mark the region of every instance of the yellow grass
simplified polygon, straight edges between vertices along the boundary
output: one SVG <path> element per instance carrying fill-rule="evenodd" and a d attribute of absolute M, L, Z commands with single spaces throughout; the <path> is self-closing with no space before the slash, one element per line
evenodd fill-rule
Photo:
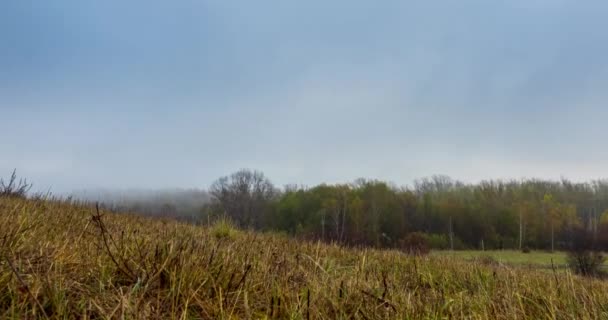
<path fill-rule="evenodd" d="M 582 278 L 563 271 L 555 273 L 514 266 L 470 261 L 460 257 L 434 256 L 413 258 L 396 251 L 349 249 L 334 245 L 300 242 L 278 235 L 229 230 L 230 225 L 220 225 L 216 230 L 165 220 L 155 220 L 123 214 L 102 213 L 100 218 L 93 207 L 46 201 L 32 201 L 0 198 L 0 239 L 1 243 L 0 272 L 0 318 L 161 319 L 228 319 L 269 318 L 292 319 L 408 319 L 412 318 L 533 319 L 595 319 L 608 317 L 608 284 L 600 280 Z"/>

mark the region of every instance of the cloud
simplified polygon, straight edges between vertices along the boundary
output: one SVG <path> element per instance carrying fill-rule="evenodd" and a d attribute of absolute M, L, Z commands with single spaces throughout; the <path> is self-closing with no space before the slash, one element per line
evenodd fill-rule
<path fill-rule="evenodd" d="M 0 108 L 8 120 L 5 125 L 7 132 L 20 132 L 5 147 L 9 156 L 1 157 L 0 170 L 20 168 L 37 180 L 66 189 L 88 187 L 202 187 L 222 175 L 243 167 L 262 169 L 279 184 L 347 181 L 363 176 L 408 183 L 419 177 L 442 173 L 464 180 L 525 175 L 545 177 L 602 175 L 601 164 L 608 160 L 608 155 L 596 142 L 602 136 L 608 74 L 608 45 L 605 41 L 607 4 L 595 0 L 582 5 L 567 1 L 512 1 L 494 4 L 485 1 L 363 2 L 266 2 L 186 1 L 178 3 L 59 0 L 38 5 L 26 1 L 0 5 L 2 59 L 0 63 Z"/>

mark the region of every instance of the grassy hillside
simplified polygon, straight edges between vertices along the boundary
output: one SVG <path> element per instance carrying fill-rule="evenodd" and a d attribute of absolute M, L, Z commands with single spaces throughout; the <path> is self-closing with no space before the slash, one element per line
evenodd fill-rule
<path fill-rule="evenodd" d="M 99 216 L 94 208 L 46 201 L 30 201 L 0 198 L 0 233 L 1 249 L 0 278 L 0 318 L 56 318 L 199 319 L 279 318 L 300 319 L 455 318 L 508 319 L 521 318 L 539 319 L 568 318 L 585 319 L 608 318 L 608 283 L 598 280 L 580 278 L 565 271 L 550 272 L 491 263 L 485 260 L 469 261 L 459 256 L 436 256 L 413 258 L 394 251 L 358 250 L 316 243 L 303 243 L 280 236 L 237 231 L 224 222 L 209 229 L 175 222 L 101 212 Z"/>

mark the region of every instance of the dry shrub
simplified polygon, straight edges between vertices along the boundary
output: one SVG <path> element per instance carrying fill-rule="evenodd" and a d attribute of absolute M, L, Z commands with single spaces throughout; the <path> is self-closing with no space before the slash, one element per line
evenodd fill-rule
<path fill-rule="evenodd" d="M 567 264 L 574 273 L 586 276 L 603 276 L 602 266 L 606 258 L 596 249 L 594 238 L 588 231 L 580 227 L 571 229 L 571 244 L 567 254 Z"/>
<path fill-rule="evenodd" d="M 475 261 L 483 265 L 488 266 L 498 266 L 500 265 L 499 261 L 494 258 L 494 257 L 490 255 L 484 254 L 475 259 Z"/>
<path fill-rule="evenodd" d="M 32 184 L 28 183 L 26 179 L 17 179 L 16 169 L 15 171 L 14 169 L 7 183 L 7 182 L 0 178 L 0 197 L 8 197 L 25 198 L 32 186 Z"/>
<path fill-rule="evenodd" d="M 427 238 L 425 234 L 420 232 L 414 232 L 408 234 L 403 238 L 399 242 L 399 248 L 403 251 L 409 254 L 416 255 L 424 255 L 428 254 L 430 250 L 430 246 L 428 242 Z"/>

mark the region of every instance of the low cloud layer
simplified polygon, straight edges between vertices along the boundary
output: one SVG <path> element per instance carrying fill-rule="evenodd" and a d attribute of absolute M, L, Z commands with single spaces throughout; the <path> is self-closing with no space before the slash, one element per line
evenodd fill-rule
<path fill-rule="evenodd" d="M 42 189 L 51 188 L 61 193 L 88 188 L 129 188 L 206 187 L 216 178 L 243 167 L 261 169 L 279 185 L 293 183 L 347 182 L 362 176 L 409 184 L 416 178 L 443 173 L 464 181 L 497 178 L 537 177 L 557 179 L 563 176 L 578 180 L 608 177 L 608 153 L 598 145 L 604 130 L 606 87 L 608 83 L 607 4 L 598 0 L 579 4 L 569 1 L 511 1 L 500 4 L 477 1 L 437 1 L 365 3 L 356 1 L 289 3 L 254 2 L 243 4 L 214 1 L 187 1 L 176 4 L 107 1 L 103 2 L 59 0 L 42 4 L 12 1 L 0 4 L 1 38 L 0 110 L 10 139 L 2 147 L 0 173 L 16 169 Z"/>

